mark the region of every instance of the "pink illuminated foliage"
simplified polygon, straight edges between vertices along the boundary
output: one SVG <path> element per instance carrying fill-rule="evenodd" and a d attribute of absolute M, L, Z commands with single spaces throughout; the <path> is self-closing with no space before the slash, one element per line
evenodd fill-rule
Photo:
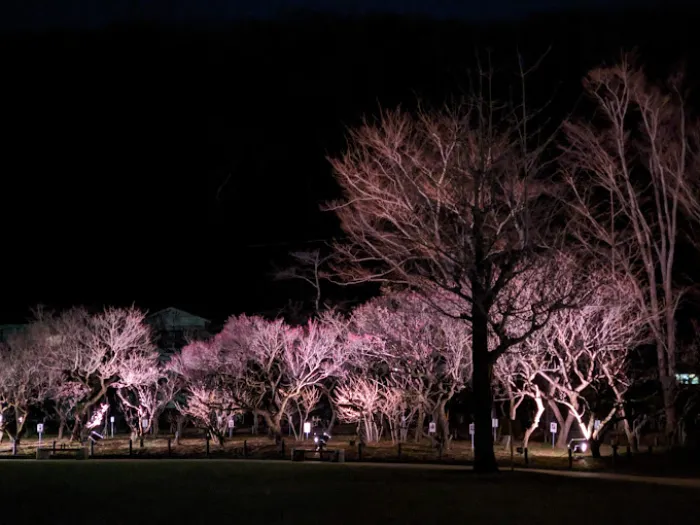
<path fill-rule="evenodd" d="M 558 312 L 545 330 L 549 343 L 546 356 L 547 363 L 538 373 L 547 383 L 553 400 L 571 414 L 582 435 L 591 442 L 595 455 L 601 437 L 611 423 L 618 420 L 623 422 L 630 444 L 634 442 L 626 411 L 626 394 L 634 379 L 630 371 L 630 356 L 635 347 L 647 341 L 646 320 L 643 313 L 631 298 L 634 292 L 632 284 L 622 275 L 610 275 L 606 270 L 590 273 L 589 282 L 590 291 L 586 301 L 577 308 Z M 601 419 L 600 428 L 594 428 L 595 419 Z"/>
<path fill-rule="evenodd" d="M 144 313 L 134 308 L 108 308 L 92 316 L 85 309 L 75 308 L 52 317 L 47 320 L 51 333 L 46 362 L 47 368 L 60 380 L 74 386 L 65 392 L 80 396 L 71 400 L 68 404 L 73 406 L 72 410 L 75 416 L 75 423 L 72 437 L 83 440 L 86 436 L 83 431 L 88 413 L 92 407 L 103 400 L 109 389 L 117 386 L 121 378 L 122 368 L 130 355 L 153 351 L 150 329 L 144 322 Z"/>
<path fill-rule="evenodd" d="M 507 402 L 509 420 L 515 422 L 518 410 L 528 405 L 532 407 L 530 423 L 525 430 L 523 441 L 523 447 L 528 447 L 530 437 L 539 426 L 545 410 L 545 402 L 548 390 L 546 385 L 542 385 L 542 381 L 538 381 L 542 372 L 548 370 L 547 350 L 548 344 L 547 327 L 533 334 L 526 340 L 511 348 L 495 364 L 494 368 L 495 396 L 496 400 Z"/>
<path fill-rule="evenodd" d="M 380 427 L 385 423 L 393 440 L 399 440 L 402 428 L 415 423 L 417 440 L 422 437 L 425 416 L 429 416 L 438 423 L 438 435 L 448 445 L 450 433 L 446 415 L 446 404 L 453 396 L 464 388 L 471 377 L 470 332 L 467 324 L 438 313 L 423 297 L 410 291 L 386 295 L 373 300 L 355 310 L 352 320 L 353 329 L 366 339 L 355 372 L 364 377 L 374 377 L 381 400 L 377 410 L 383 416 Z M 344 387 L 345 398 L 354 389 L 356 398 L 361 392 L 375 394 L 363 380 L 353 380 Z"/>
<path fill-rule="evenodd" d="M 345 342 L 344 324 L 340 319 L 331 315 L 326 315 L 301 327 L 290 327 L 281 320 L 269 321 L 259 317 L 238 316 L 230 318 L 220 333 L 209 341 L 193 343 L 184 348 L 176 364 L 190 398 L 182 410 L 213 431 L 213 421 L 218 420 L 214 413 L 218 410 L 231 412 L 249 411 L 263 417 L 272 435 L 280 436 L 282 423 L 298 407 L 314 400 L 308 389 L 322 387 L 326 381 L 342 374 L 346 356 L 351 347 Z"/>
<path fill-rule="evenodd" d="M 89 390 L 84 384 L 73 381 L 64 381 L 60 374 L 50 374 L 51 383 L 49 396 L 52 401 L 53 410 L 58 418 L 59 423 L 58 440 L 63 439 L 66 429 L 70 435 L 72 435 L 75 423 L 76 411 L 79 401 L 89 395 Z"/>
<path fill-rule="evenodd" d="M 157 432 L 157 423 L 160 416 L 175 396 L 178 390 L 178 383 L 176 377 L 167 370 L 166 365 L 160 362 L 158 351 L 155 347 L 146 347 L 130 354 L 122 363 L 119 374 L 119 381 L 114 385 L 119 406 L 134 437 L 140 437 L 152 431 Z"/>
<path fill-rule="evenodd" d="M 27 417 L 32 406 L 40 406 L 48 399 L 50 392 L 49 379 L 42 365 L 47 350 L 44 343 L 47 332 L 46 326 L 41 323 L 33 323 L 28 326 L 27 330 L 13 335 L 4 343 L 0 344 L 0 414 L 2 418 L 0 425 L 0 440 L 6 432 L 14 442 L 19 443 L 27 423 Z"/>
<path fill-rule="evenodd" d="M 347 423 L 358 424 L 358 434 L 364 442 L 371 443 L 379 441 L 381 437 L 381 406 L 384 402 L 384 391 L 389 388 L 378 380 L 362 376 L 362 374 L 351 374 L 336 389 L 333 400 L 337 410 L 339 420 Z"/>

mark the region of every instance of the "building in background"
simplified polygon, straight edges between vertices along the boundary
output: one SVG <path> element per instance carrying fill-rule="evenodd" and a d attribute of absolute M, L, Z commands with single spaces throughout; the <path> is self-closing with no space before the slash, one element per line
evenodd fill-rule
<path fill-rule="evenodd" d="M 12 335 L 23 331 L 27 329 L 28 324 L 5 324 L 0 326 L 0 342 L 5 342 Z"/>
<path fill-rule="evenodd" d="M 147 316 L 146 321 L 152 328 L 154 340 L 164 355 L 171 355 L 180 350 L 191 340 L 204 339 L 212 335 L 212 324 L 210 320 L 173 307 L 168 307 Z"/>

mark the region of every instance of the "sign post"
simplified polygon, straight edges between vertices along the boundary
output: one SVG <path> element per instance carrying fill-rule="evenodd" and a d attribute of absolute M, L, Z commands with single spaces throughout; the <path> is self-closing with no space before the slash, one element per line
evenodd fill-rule
<path fill-rule="evenodd" d="M 495 443 L 497 437 L 497 431 L 499 424 L 499 420 L 496 418 L 492 418 L 493 439 Z"/>
<path fill-rule="evenodd" d="M 307 421 L 307 422 L 304 423 L 304 433 L 307 440 L 308 440 L 310 432 L 311 432 L 311 423 Z"/>
<path fill-rule="evenodd" d="M 228 421 L 229 439 L 232 438 L 232 435 L 235 424 L 234 418 L 232 417 L 230 417 Z"/>
<path fill-rule="evenodd" d="M 38 423 L 37 426 L 37 431 L 39 439 L 39 446 L 41 446 L 42 442 L 42 437 L 44 430 L 44 424 L 42 423 Z"/>
<path fill-rule="evenodd" d="M 114 428 L 115 418 L 116 417 L 112 416 L 110 418 L 110 425 L 111 433 L 111 437 L 114 438 Z"/>
<path fill-rule="evenodd" d="M 555 422 L 551 422 L 550 425 L 550 431 L 552 434 L 552 448 L 556 447 L 555 446 L 555 438 L 557 431 L 557 423 Z"/>
<path fill-rule="evenodd" d="M 474 448 L 474 439 L 475 429 L 475 425 L 474 423 L 470 423 L 469 426 L 469 432 L 471 440 L 471 445 L 472 451 Z"/>

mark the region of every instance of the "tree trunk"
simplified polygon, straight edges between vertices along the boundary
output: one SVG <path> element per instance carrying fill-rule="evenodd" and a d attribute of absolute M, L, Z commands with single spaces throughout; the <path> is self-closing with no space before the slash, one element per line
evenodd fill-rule
<path fill-rule="evenodd" d="M 337 418 L 337 414 L 331 403 L 331 419 L 327 428 L 327 432 L 332 435 L 332 431 L 335 425 L 336 420 Z"/>
<path fill-rule="evenodd" d="M 558 436 L 556 444 L 558 448 L 566 448 L 568 444 L 568 438 L 570 433 L 571 427 L 575 419 L 574 415 L 570 410 L 563 424 L 560 428 L 559 436 Z"/>
<path fill-rule="evenodd" d="M 66 423 L 64 418 L 60 418 L 59 426 L 58 431 L 58 440 L 60 441 L 63 439 Z"/>
<path fill-rule="evenodd" d="M 491 421 L 492 409 L 492 365 L 488 345 L 488 320 L 482 301 L 477 301 L 481 295 L 478 289 L 478 283 L 472 283 L 472 292 L 477 299 L 472 310 L 472 350 L 473 374 L 472 378 L 474 402 L 475 433 L 474 440 L 474 471 L 481 473 L 490 473 L 498 471 L 494 450 Z"/>
<path fill-rule="evenodd" d="M 446 416 L 445 409 L 447 403 L 446 399 L 437 404 L 436 411 L 434 417 L 437 421 L 438 434 L 443 444 L 444 450 L 448 450 L 450 443 L 449 426 L 449 422 Z"/>
<path fill-rule="evenodd" d="M 663 346 L 657 344 L 657 353 L 660 366 L 659 370 L 662 388 L 665 416 L 666 420 L 665 431 L 668 442 L 671 446 L 678 443 L 678 427 L 679 421 L 676 408 L 677 394 L 676 363 L 676 321 L 674 317 L 675 311 L 670 306 L 675 299 L 671 280 L 668 276 L 664 281 L 664 295 L 666 304 L 665 315 L 665 330 L 666 340 Z"/>
<path fill-rule="evenodd" d="M 283 416 L 283 412 L 280 412 L 274 416 L 267 412 L 264 412 L 261 414 L 268 427 L 268 432 L 269 436 L 277 441 L 282 439 L 281 424 L 281 420 Z"/>
<path fill-rule="evenodd" d="M 184 425 L 184 422 L 185 418 L 181 414 L 177 416 L 176 425 L 176 435 L 175 444 L 179 446 L 179 441 L 182 437 L 182 433 Z"/>
<path fill-rule="evenodd" d="M 623 424 L 623 428 L 627 438 L 628 444 L 633 452 L 638 452 L 638 445 L 626 414 L 624 407 L 620 409 L 620 415 L 622 419 Z"/>
<path fill-rule="evenodd" d="M 545 409 L 544 405 L 540 396 L 538 394 L 534 399 L 537 408 L 532 424 L 526 429 L 523 440 L 523 447 L 526 448 L 528 447 L 529 439 L 532 434 L 538 427 Z"/>
<path fill-rule="evenodd" d="M 422 408 L 420 408 L 418 412 L 415 433 L 415 443 L 419 443 L 423 436 L 423 428 L 425 416 Z"/>
<path fill-rule="evenodd" d="M 162 413 L 162 411 L 157 411 L 152 415 L 151 430 L 152 433 L 154 437 L 158 437 L 160 428 L 159 427 L 159 420 Z"/>
<path fill-rule="evenodd" d="M 676 392 L 675 377 L 661 377 L 664 408 L 665 420 L 665 434 L 668 441 L 668 445 L 673 445 L 677 444 L 677 430 L 678 424 L 676 406 L 675 407 L 676 397 Z"/>
<path fill-rule="evenodd" d="M 72 442 L 75 440 L 82 441 L 81 438 L 81 433 L 82 427 L 83 425 L 79 415 L 76 415 L 76 419 L 69 441 Z"/>

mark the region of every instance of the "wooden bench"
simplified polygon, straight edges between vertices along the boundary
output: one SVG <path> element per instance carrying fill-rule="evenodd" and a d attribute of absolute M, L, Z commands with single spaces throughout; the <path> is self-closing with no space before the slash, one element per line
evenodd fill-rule
<path fill-rule="evenodd" d="M 340 463 L 344 463 L 345 459 L 345 449 L 328 449 L 320 451 L 316 451 L 315 449 L 309 449 L 291 448 L 291 461 L 304 461 L 308 460 L 315 461 L 326 461 Z"/>
<path fill-rule="evenodd" d="M 89 449 L 84 447 L 79 448 L 67 448 L 63 449 L 43 448 L 37 448 L 36 453 L 36 459 L 40 460 L 45 459 L 87 459 L 89 456 Z"/>

